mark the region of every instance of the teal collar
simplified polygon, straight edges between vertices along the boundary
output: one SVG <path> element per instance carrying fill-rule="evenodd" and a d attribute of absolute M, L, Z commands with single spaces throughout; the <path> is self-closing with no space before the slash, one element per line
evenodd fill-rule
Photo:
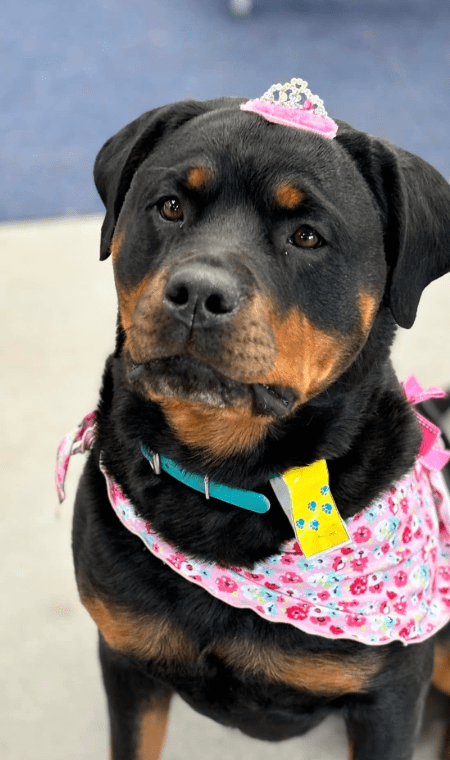
<path fill-rule="evenodd" d="M 155 474 L 160 474 L 161 469 L 179 481 L 204 494 L 207 499 L 212 497 L 236 506 L 258 513 L 266 513 L 270 508 L 270 501 L 262 494 L 256 492 L 228 486 L 209 479 L 207 475 L 203 477 L 195 473 L 190 472 L 184 469 L 171 458 L 155 453 L 142 446 L 141 451 L 150 464 Z"/>

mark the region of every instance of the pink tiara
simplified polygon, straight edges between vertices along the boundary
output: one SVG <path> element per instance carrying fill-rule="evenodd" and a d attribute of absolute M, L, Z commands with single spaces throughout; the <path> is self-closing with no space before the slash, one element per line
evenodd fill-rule
<path fill-rule="evenodd" d="M 240 106 L 241 110 L 256 113 L 271 122 L 294 128 L 316 133 L 330 139 L 335 137 L 339 126 L 328 116 L 322 100 L 308 89 L 307 82 L 298 78 L 294 78 L 289 82 L 283 85 L 279 84 L 274 85 L 260 98 L 248 101 Z"/>

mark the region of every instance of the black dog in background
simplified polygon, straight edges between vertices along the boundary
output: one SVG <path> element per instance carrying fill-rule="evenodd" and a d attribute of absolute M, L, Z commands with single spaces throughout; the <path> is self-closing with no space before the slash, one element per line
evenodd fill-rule
<path fill-rule="evenodd" d="M 269 475 L 326 458 L 331 489 L 343 519 L 356 515 L 406 473 L 415 461 L 421 434 L 391 366 L 389 353 L 397 324 L 411 328 L 423 288 L 450 270 L 450 187 L 437 171 L 420 159 L 341 123 L 335 140 L 275 125 L 239 110 L 240 98 L 201 102 L 186 101 L 146 113 L 108 141 L 97 156 L 94 179 L 107 211 L 102 230 L 101 259 L 112 255 L 119 306 L 116 351 L 107 361 L 97 414 L 97 434 L 77 494 L 73 534 L 76 573 L 81 599 L 99 627 L 101 661 L 110 710 L 113 760 L 156 760 L 160 756 L 171 694 L 176 692 L 201 713 L 261 739 L 277 740 L 303 733 L 333 711 L 341 711 L 346 721 L 354 760 L 409 760 L 413 752 L 433 668 L 434 639 L 405 647 L 397 642 L 379 647 L 309 635 L 289 625 L 269 623 L 250 610 L 232 608 L 170 570 L 121 525 L 110 505 L 99 460 L 154 531 L 190 557 L 248 569 L 277 552 L 292 535 L 291 526 L 268 485 Z M 170 457 L 186 469 L 231 486 L 259 491 L 270 499 L 271 510 L 262 516 L 210 499 L 163 473 L 155 475 L 141 451 L 142 445 Z M 437 651 L 434 680 L 444 690 L 450 682 L 444 630 Z"/>

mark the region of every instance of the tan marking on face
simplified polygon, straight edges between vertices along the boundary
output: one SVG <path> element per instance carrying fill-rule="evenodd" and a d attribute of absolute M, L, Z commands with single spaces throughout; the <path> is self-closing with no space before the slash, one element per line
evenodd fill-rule
<path fill-rule="evenodd" d="M 283 182 L 276 188 L 275 199 L 278 206 L 283 209 L 292 210 L 300 205 L 304 197 L 304 193 L 288 182 Z"/>
<path fill-rule="evenodd" d="M 212 171 L 209 167 L 205 166 L 193 166 L 189 171 L 186 184 L 189 189 L 199 190 L 205 187 L 207 184 L 214 176 Z"/>
<path fill-rule="evenodd" d="M 158 338 L 158 332 L 161 326 L 161 305 L 164 295 L 167 274 L 164 269 L 154 276 L 148 275 L 132 288 L 125 288 L 121 283 L 116 281 L 116 288 L 118 293 L 119 309 L 122 324 L 126 333 L 125 347 L 130 353 L 134 361 L 138 363 L 147 361 L 151 356 Z"/>
<path fill-rule="evenodd" d="M 229 322 L 225 324 L 222 330 L 217 330 L 211 345 L 211 351 L 206 354 L 198 351 L 195 341 L 191 341 L 187 352 L 196 359 L 205 362 L 230 379 L 240 383 L 252 383 L 256 377 L 264 374 L 270 370 L 276 358 L 276 343 L 274 334 L 268 321 L 268 314 L 273 310 L 268 298 L 254 292 L 246 301 Z"/>
<path fill-rule="evenodd" d="M 361 328 L 364 334 L 368 333 L 373 323 L 379 307 L 379 301 L 376 297 L 365 291 L 361 290 L 359 294 L 359 305 L 361 320 Z"/>
<path fill-rule="evenodd" d="M 337 377 L 342 367 L 348 360 L 351 337 L 347 335 L 329 334 L 313 324 L 307 316 L 293 306 L 286 318 L 282 320 L 272 317 L 271 326 L 276 338 L 277 347 L 276 358 L 271 371 L 257 382 L 290 387 L 299 390 L 301 402 L 305 402 L 329 384 Z"/>
<path fill-rule="evenodd" d="M 431 683 L 440 691 L 450 696 L 450 645 L 446 646 L 441 643 L 436 643 L 434 654 L 434 663 Z"/>
<path fill-rule="evenodd" d="M 117 290 L 118 292 L 119 309 L 122 325 L 125 331 L 128 331 L 132 324 L 135 311 L 140 300 L 143 294 L 148 288 L 151 281 L 151 277 L 146 277 L 138 283 L 135 287 L 127 289 L 119 286 Z"/>
<path fill-rule="evenodd" d="M 159 697 L 157 703 L 150 706 L 142 712 L 139 718 L 139 723 L 136 760 L 159 760 L 165 742 L 168 724 L 171 695 Z"/>
<path fill-rule="evenodd" d="M 267 434 L 269 427 L 273 420 L 267 417 L 252 415 L 250 407 L 246 408 L 209 408 L 201 403 L 183 399 L 159 397 L 153 399 L 159 401 L 168 423 L 179 439 L 188 446 L 199 448 L 203 450 L 205 458 L 211 462 L 218 462 L 239 453 L 246 453 L 254 450 Z"/>
<path fill-rule="evenodd" d="M 116 229 L 113 236 L 110 247 L 112 258 L 113 265 L 115 265 L 116 260 L 119 253 L 123 245 L 125 236 L 125 229 Z"/>
<path fill-rule="evenodd" d="M 288 653 L 271 646 L 244 640 L 228 640 L 215 647 L 216 652 L 228 664 L 240 671 L 262 676 L 270 681 L 286 684 L 296 688 L 330 696 L 347 693 L 364 693 L 368 689 L 372 676 L 380 671 L 384 657 L 378 653 L 371 653 L 368 657 L 353 658 L 327 654 L 313 654 L 297 655 Z"/>
<path fill-rule="evenodd" d="M 177 627 L 168 620 L 159 615 L 139 614 L 113 605 L 97 596 L 91 596 L 80 590 L 80 599 L 93 619 L 106 642 L 113 650 L 134 655 L 146 659 L 170 661 L 181 663 L 186 663 L 195 656 L 195 648 L 190 639 Z"/>

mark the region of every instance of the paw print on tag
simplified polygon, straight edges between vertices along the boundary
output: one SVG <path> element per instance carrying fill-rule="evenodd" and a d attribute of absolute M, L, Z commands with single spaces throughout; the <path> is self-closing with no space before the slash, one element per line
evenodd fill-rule
<path fill-rule="evenodd" d="M 327 514 L 331 514 L 333 508 L 331 503 L 326 503 L 322 505 L 322 511 L 326 513 Z"/>
<path fill-rule="evenodd" d="M 296 521 L 296 523 L 297 527 L 301 529 L 304 528 L 305 524 L 305 520 L 301 518 Z"/>
<path fill-rule="evenodd" d="M 308 504 L 308 509 L 312 511 L 316 511 L 315 510 L 317 506 L 317 503 L 314 501 L 310 501 Z"/>
<path fill-rule="evenodd" d="M 321 487 L 320 491 L 322 495 L 328 494 L 330 490 L 328 485 L 325 485 Z"/>
<path fill-rule="evenodd" d="M 310 521 L 309 526 L 310 528 L 316 531 L 318 530 L 320 524 L 318 520 L 317 519 Z"/>

